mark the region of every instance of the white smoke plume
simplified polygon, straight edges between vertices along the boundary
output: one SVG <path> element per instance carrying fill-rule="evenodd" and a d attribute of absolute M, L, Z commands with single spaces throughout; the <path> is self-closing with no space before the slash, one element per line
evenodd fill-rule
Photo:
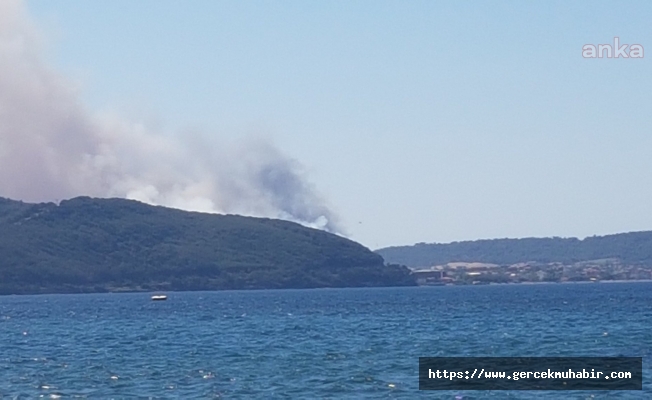
<path fill-rule="evenodd" d="M 165 135 L 156 133 L 141 124 L 136 124 L 114 116 L 102 116 L 91 113 L 80 103 L 79 96 L 71 82 L 44 62 L 41 52 L 41 38 L 22 0 L 1 0 L 0 5 L 0 196 L 34 202 L 49 201 L 83 195 L 98 197 L 123 197 L 154 204 L 195 211 L 233 213 L 288 219 L 335 232 L 339 231 L 334 215 L 306 180 L 299 164 L 285 156 L 269 142 L 259 138 L 237 143 L 214 143 L 195 135 Z"/>

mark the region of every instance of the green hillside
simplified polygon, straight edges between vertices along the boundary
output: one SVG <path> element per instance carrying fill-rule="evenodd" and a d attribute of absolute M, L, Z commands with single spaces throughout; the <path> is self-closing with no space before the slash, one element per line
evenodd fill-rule
<path fill-rule="evenodd" d="M 582 240 L 575 238 L 546 238 L 500 239 L 456 242 L 445 244 L 434 243 L 430 244 L 422 243 L 411 246 L 401 246 L 384 248 L 377 251 L 386 261 L 414 267 L 423 266 L 439 265 L 451 262 L 479 262 L 499 264 L 510 264 L 531 261 L 547 263 L 558 262 L 567 264 L 581 261 L 614 258 L 631 265 L 652 265 L 652 231 L 646 231 L 589 237 Z"/>
<path fill-rule="evenodd" d="M 333 234 L 281 220 L 188 212 L 119 199 L 96 199 L 81 197 L 56 203 L 31 204 L 0 198 L 0 293 L 94 292 L 124 290 L 187 290 L 391 286 L 413 285 L 414 281 L 405 267 L 386 265 L 381 257 L 359 244 Z"/>

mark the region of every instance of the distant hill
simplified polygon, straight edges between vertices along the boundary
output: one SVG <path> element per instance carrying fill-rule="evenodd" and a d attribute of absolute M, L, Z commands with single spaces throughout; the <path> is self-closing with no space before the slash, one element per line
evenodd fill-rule
<path fill-rule="evenodd" d="M 188 212 L 119 199 L 96 199 L 81 197 L 56 203 L 31 204 L 0 198 L 0 294 L 19 293 L 82 292 L 148 290 L 192 290 L 388 286 L 414 285 L 414 281 L 405 267 L 386 265 L 381 257 L 358 243 L 329 233 L 281 220 Z"/>
<path fill-rule="evenodd" d="M 512 264 L 521 262 L 534 261 L 546 263 L 559 262 L 568 264 L 583 261 L 610 258 L 616 258 L 627 264 L 641 264 L 652 265 L 652 231 L 647 231 L 588 237 L 582 240 L 575 238 L 546 238 L 500 239 L 456 242 L 445 244 L 431 244 L 421 243 L 411 246 L 386 247 L 375 251 L 388 262 L 403 264 L 411 267 L 439 265 L 451 262 L 480 262 L 498 264 Z"/>

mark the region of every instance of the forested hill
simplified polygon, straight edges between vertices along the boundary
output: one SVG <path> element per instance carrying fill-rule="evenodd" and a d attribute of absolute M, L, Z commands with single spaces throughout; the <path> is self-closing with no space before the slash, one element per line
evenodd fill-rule
<path fill-rule="evenodd" d="M 0 198 L 0 293 L 92 292 L 130 290 L 189 290 L 382 286 L 414 285 L 414 281 L 405 267 L 386 265 L 381 257 L 359 244 L 339 236 L 286 221 L 261 218 L 188 212 L 119 199 L 96 199 L 81 197 L 56 203 L 31 204 Z"/>
<path fill-rule="evenodd" d="M 571 263 L 589 260 L 612 258 L 620 259 L 623 263 L 652 265 L 652 231 L 646 231 L 589 237 L 582 240 L 575 238 L 546 238 L 500 239 L 456 242 L 445 244 L 429 244 L 421 243 L 411 246 L 390 247 L 376 250 L 387 262 L 398 263 L 412 267 L 440 265 L 452 262 L 480 262 L 498 264 L 511 264 L 530 261 L 549 263 L 554 262 Z"/>

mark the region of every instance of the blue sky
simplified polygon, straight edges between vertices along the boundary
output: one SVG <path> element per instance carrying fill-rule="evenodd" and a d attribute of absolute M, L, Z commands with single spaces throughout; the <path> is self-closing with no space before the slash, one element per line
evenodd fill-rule
<path fill-rule="evenodd" d="M 497 237 L 580 236 L 652 229 L 652 90 L 648 48 L 652 52 L 652 2 L 592 2 L 324 1 L 135 1 L 27 0 L 27 8 L 46 38 L 47 62 L 78 84 L 84 105 L 94 111 L 110 110 L 159 127 L 164 133 L 191 130 L 228 140 L 262 134 L 305 167 L 308 178 L 339 216 L 348 236 L 370 247 Z M 646 51 L 644 59 L 583 59 L 582 45 L 612 43 L 616 35 L 622 44 L 641 44 Z"/>

